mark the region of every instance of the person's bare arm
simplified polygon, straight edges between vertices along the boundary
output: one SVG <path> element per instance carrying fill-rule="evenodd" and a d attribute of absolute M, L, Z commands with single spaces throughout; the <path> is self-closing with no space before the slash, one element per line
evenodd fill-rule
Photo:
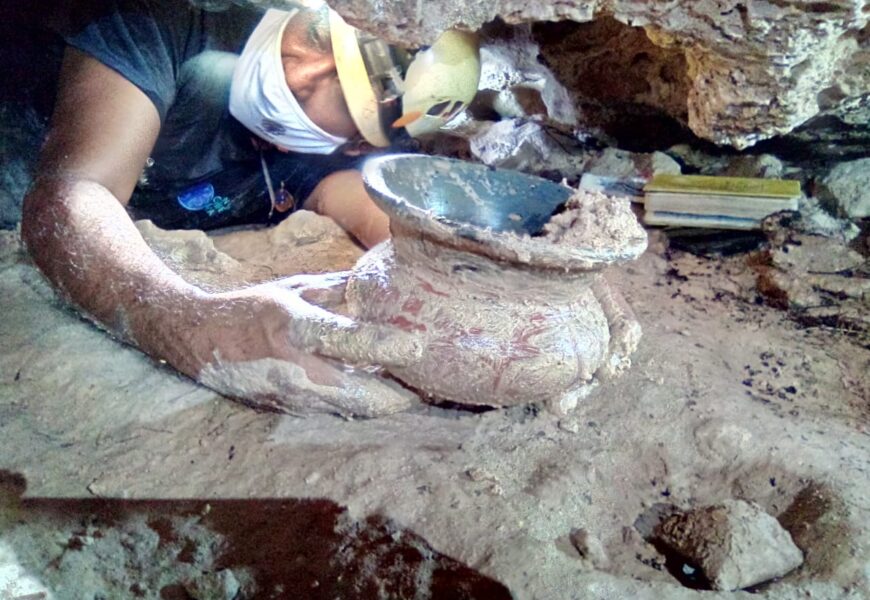
<path fill-rule="evenodd" d="M 127 342 L 222 391 L 251 400 L 303 410 L 309 408 L 363 414 L 386 412 L 407 403 L 408 394 L 367 374 L 352 372 L 322 356 L 329 356 L 360 363 L 388 363 L 406 359 L 420 350 L 410 341 L 389 339 L 389 333 L 339 317 L 304 301 L 292 285 L 263 285 L 229 294 L 209 294 L 188 283 L 165 266 L 148 248 L 124 209 L 159 131 L 159 116 L 151 100 L 122 76 L 79 51 L 67 50 L 56 109 L 33 187 L 23 203 L 22 236 L 37 266 L 58 289 L 89 316 Z M 267 366 L 277 373 L 274 386 L 260 385 Z"/>
<path fill-rule="evenodd" d="M 160 126 L 157 110 L 147 96 L 117 73 L 81 52 L 69 48 L 65 55 L 55 112 L 37 170 L 36 180 L 23 205 L 22 236 L 37 266 L 67 297 L 97 321 L 119 336 L 135 341 L 145 332 L 131 330 L 133 314 L 153 290 L 159 290 L 162 297 L 153 299 L 155 305 L 196 295 L 198 291 L 173 273 L 149 250 L 124 210 L 146 159 L 156 139 Z M 152 345 L 144 338 L 140 343 L 145 347 Z"/>
<path fill-rule="evenodd" d="M 359 241 L 364 247 L 369 248 L 389 238 L 389 218 L 374 202 L 368 194 L 364 186 L 361 173 L 355 170 L 343 170 L 330 174 L 317 185 L 305 203 L 305 208 L 330 217 Z"/>

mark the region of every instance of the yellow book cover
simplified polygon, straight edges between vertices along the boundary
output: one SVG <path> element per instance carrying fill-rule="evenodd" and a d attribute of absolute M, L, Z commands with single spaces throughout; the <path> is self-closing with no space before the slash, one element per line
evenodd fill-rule
<path fill-rule="evenodd" d="M 800 182 L 791 180 L 688 175 L 679 175 L 663 174 L 654 176 L 644 187 L 644 193 L 666 192 L 692 194 L 746 196 L 778 198 L 795 198 L 801 195 Z"/>

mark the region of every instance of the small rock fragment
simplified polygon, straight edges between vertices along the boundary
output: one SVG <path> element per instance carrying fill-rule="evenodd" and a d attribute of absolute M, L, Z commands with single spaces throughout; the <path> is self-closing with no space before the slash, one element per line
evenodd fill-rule
<path fill-rule="evenodd" d="M 830 210 L 839 216 L 851 219 L 857 219 L 870 217 L 870 158 L 863 158 L 858 160 L 841 163 L 836 166 L 823 178 L 818 187 L 818 196 Z"/>
<path fill-rule="evenodd" d="M 865 265 L 865 259 L 861 254 L 853 250 L 843 242 L 819 236 L 797 234 L 792 236 L 788 242 L 773 248 L 771 252 L 771 258 L 774 265 L 785 271 L 798 269 L 807 273 L 826 273 L 830 274 L 860 268 Z"/>
<path fill-rule="evenodd" d="M 560 419 L 558 422 L 558 428 L 569 433 L 578 433 L 580 428 L 578 422 L 574 419 Z"/>
<path fill-rule="evenodd" d="M 667 149 L 666 153 L 683 165 L 691 172 L 695 172 L 701 175 L 720 175 L 729 165 L 729 158 L 725 156 L 709 154 L 697 147 L 687 144 L 679 144 Z"/>
<path fill-rule="evenodd" d="M 506 119 L 481 128 L 470 139 L 470 152 L 483 163 L 495 167 L 534 173 L 546 171 L 557 171 L 570 178 L 578 178 L 585 168 L 586 156 L 581 153 L 566 152 L 561 142 L 570 143 L 570 140 L 560 140 L 558 136 L 540 123 L 515 119 Z"/>
<path fill-rule="evenodd" d="M 783 163 L 776 157 L 769 154 L 762 154 L 760 155 L 740 155 L 731 160 L 722 175 L 734 177 L 767 178 L 781 178 L 783 175 Z"/>
<path fill-rule="evenodd" d="M 587 165 L 585 172 L 600 175 L 627 179 L 638 178 L 648 179 L 657 174 L 681 174 L 681 167 L 675 160 L 668 155 L 661 152 L 647 153 L 633 153 L 613 148 L 606 148 L 597 156 L 591 159 Z"/>
<path fill-rule="evenodd" d="M 189 595 L 197 600 L 232 600 L 238 596 L 241 587 L 239 582 L 232 571 L 228 569 L 223 569 L 216 572 L 204 573 L 202 576 L 185 583 L 184 588 Z"/>
<path fill-rule="evenodd" d="M 478 467 L 471 467 L 466 470 L 466 475 L 471 481 L 480 482 L 484 481 L 499 482 L 498 478 L 486 470 Z"/>
<path fill-rule="evenodd" d="M 802 196 L 799 200 L 800 221 L 797 225 L 798 229 L 806 233 L 835 238 L 847 242 L 856 238 L 860 233 L 860 228 L 849 220 L 834 217 L 826 210 L 822 206 L 818 198 Z"/>
<path fill-rule="evenodd" d="M 569 92 L 550 69 L 540 61 L 540 47 L 532 35 L 531 28 L 518 26 L 512 29 L 510 36 L 490 39 L 481 48 L 481 73 L 479 85 L 481 92 L 478 102 L 484 101 L 488 97 L 492 97 L 492 108 L 504 118 L 524 118 L 534 115 L 573 127 L 578 123 L 577 110 Z M 537 96 L 536 102 L 530 103 L 526 100 L 530 96 Z"/>
<path fill-rule="evenodd" d="M 599 539 L 586 529 L 581 528 L 579 529 L 573 529 L 569 535 L 569 539 L 574 548 L 578 551 L 582 558 L 589 561 L 598 569 L 605 569 L 609 564 L 609 559 Z"/>
<path fill-rule="evenodd" d="M 744 588 L 782 576 L 801 565 L 803 561 L 803 554 L 777 520 L 760 509 L 757 505 L 740 500 L 729 500 L 719 504 L 677 513 L 665 519 L 654 531 L 653 538 L 673 551 L 693 567 L 701 570 L 713 589 L 731 591 Z"/>

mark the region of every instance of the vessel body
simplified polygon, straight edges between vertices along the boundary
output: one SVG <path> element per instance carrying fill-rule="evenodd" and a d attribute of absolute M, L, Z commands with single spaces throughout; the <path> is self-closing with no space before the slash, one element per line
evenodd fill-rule
<path fill-rule="evenodd" d="M 500 406 L 549 401 L 572 394 L 581 396 L 594 381 L 595 373 L 607 359 L 610 336 L 607 318 L 590 286 L 596 273 L 566 274 L 501 263 L 474 254 L 447 248 L 399 230 L 394 232 L 393 239 L 366 254 L 354 270 L 347 289 L 347 301 L 352 314 L 361 319 L 402 329 L 423 339 L 423 358 L 409 367 L 390 370 L 400 380 L 434 398 L 469 404 Z"/>
<path fill-rule="evenodd" d="M 578 190 L 512 171 L 500 171 L 463 161 L 416 155 L 394 155 L 370 159 L 363 168 L 363 179 L 371 196 L 390 218 L 391 239 L 366 253 L 352 271 L 346 289 L 347 308 L 355 319 L 397 328 L 419 338 L 423 351 L 419 360 L 402 367 L 391 367 L 390 374 L 427 397 L 464 404 L 499 406 L 540 403 L 561 414 L 569 411 L 601 381 L 627 367 L 640 339 L 640 326 L 622 297 L 608 285 L 600 272 L 608 266 L 635 259 L 646 248 L 646 235 L 625 201 L 597 196 L 577 205 Z"/>

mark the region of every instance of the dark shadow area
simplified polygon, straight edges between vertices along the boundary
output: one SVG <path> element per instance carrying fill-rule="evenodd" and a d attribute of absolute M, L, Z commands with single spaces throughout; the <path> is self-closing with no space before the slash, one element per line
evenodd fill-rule
<path fill-rule="evenodd" d="M 655 531 L 660 523 L 679 510 L 676 505 L 664 503 L 658 503 L 651 506 L 638 516 L 634 524 L 635 529 L 640 533 L 644 540 L 653 546 L 663 559 L 647 565 L 660 571 L 662 567 L 683 586 L 696 590 L 713 590 L 712 586 L 699 567 L 692 564 L 685 558 L 655 537 Z"/>
<path fill-rule="evenodd" d="M 704 575 L 700 568 L 696 565 L 692 564 L 679 554 L 675 552 L 668 546 L 656 540 L 646 540 L 664 557 L 664 569 L 682 585 L 690 589 L 704 591 L 711 591 L 713 588 L 710 582 Z"/>
<path fill-rule="evenodd" d="M 21 201 L 29 185 L 46 126 L 53 107 L 63 47 L 60 38 L 49 32 L 41 19 L 56 7 L 52 2 L 35 4 L 19 0 L 11 0 L 0 4 L 0 166 L 0 229 L 13 229 L 20 219 Z"/>
<path fill-rule="evenodd" d="M 687 110 L 688 82 L 686 60 L 681 50 L 661 48 L 652 43 L 642 27 L 631 27 L 607 16 L 584 23 L 566 21 L 551 23 L 536 23 L 533 27 L 533 37 L 540 47 L 539 58 L 575 98 L 584 125 L 598 128 L 619 147 L 627 151 L 644 152 L 663 149 L 679 143 L 690 143 L 698 138 L 684 125 L 688 119 Z"/>
<path fill-rule="evenodd" d="M 59 6 L 52 0 L 38 5 L 22 0 L 10 0 L 0 4 L 0 82 L 0 103 L 22 103 L 33 109 L 43 118 L 51 114 L 63 50 L 63 41 L 56 35 L 51 33 L 44 18 Z"/>
<path fill-rule="evenodd" d="M 58 555 L 46 565 L 28 565 L 30 571 L 47 582 L 53 580 L 49 571 L 61 569 L 67 553 L 90 552 L 99 555 L 98 544 L 108 545 L 108 539 L 120 539 L 124 564 L 154 563 L 172 556 L 171 563 L 219 572 L 225 569 L 252 573 L 254 589 L 243 585 L 234 598 L 298 598 L 331 600 L 336 598 L 509 599 L 512 595 L 502 584 L 449 557 L 435 551 L 422 537 L 377 514 L 362 520 L 353 520 L 343 508 L 325 499 L 148 500 L 20 498 L 26 487 L 21 475 L 0 471 L 0 540 L 10 544 L 7 534 L 11 527 L 53 527 L 60 536 L 71 530 L 72 534 Z M 128 597 L 194 598 L 189 581 L 181 580 L 151 590 L 134 579 Z M 77 582 L 64 581 L 67 590 Z M 34 554 L 21 548 L 21 556 Z M 149 546 L 146 539 L 160 539 Z M 213 559 L 203 561 L 211 552 Z"/>
<path fill-rule="evenodd" d="M 787 135 L 779 136 L 760 142 L 752 148 L 752 153 L 769 153 L 798 164 L 805 168 L 824 168 L 833 163 L 866 158 L 870 152 L 870 123 L 855 125 L 846 123 L 833 114 L 822 114 L 811 119 Z M 870 95 L 866 101 L 870 103 Z"/>
<path fill-rule="evenodd" d="M 696 255 L 710 258 L 719 257 L 726 257 L 755 251 L 759 249 L 767 242 L 767 238 L 762 232 L 752 231 L 741 231 L 715 230 L 685 227 L 664 228 L 668 238 L 669 249 L 687 252 Z"/>

